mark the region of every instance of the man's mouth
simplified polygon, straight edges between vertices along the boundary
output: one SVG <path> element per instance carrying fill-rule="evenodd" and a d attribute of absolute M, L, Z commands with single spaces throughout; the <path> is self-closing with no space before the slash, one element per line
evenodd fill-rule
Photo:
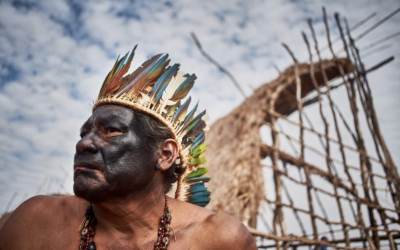
<path fill-rule="evenodd" d="M 88 163 L 78 162 L 80 163 L 75 163 L 74 166 L 74 171 L 83 170 L 100 170 L 99 167 L 96 166 L 92 164 Z"/>

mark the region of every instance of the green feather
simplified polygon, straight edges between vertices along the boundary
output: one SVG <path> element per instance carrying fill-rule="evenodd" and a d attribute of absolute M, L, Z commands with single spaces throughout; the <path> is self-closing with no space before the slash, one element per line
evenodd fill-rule
<path fill-rule="evenodd" d="M 207 147 L 207 144 L 205 143 L 202 144 L 196 147 L 192 150 L 191 151 L 191 156 L 194 157 L 195 157 L 201 154 L 206 151 Z"/>
<path fill-rule="evenodd" d="M 197 165 L 206 163 L 206 158 L 204 157 L 200 158 L 198 158 L 192 159 L 189 165 L 191 166 L 195 166 Z"/>
<path fill-rule="evenodd" d="M 188 174 L 186 177 L 186 179 L 189 179 L 195 177 L 199 177 L 207 173 L 208 172 L 208 168 L 203 167 L 205 168 L 200 168 L 197 170 Z"/>

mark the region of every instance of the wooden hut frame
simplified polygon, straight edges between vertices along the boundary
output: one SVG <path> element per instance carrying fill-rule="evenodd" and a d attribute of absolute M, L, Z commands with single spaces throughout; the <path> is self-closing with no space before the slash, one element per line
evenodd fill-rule
<path fill-rule="evenodd" d="M 323 61 L 311 18 L 308 22 L 310 29 L 314 50 L 306 34 L 302 33 L 309 58 L 309 63 L 299 63 L 292 51 L 286 44 L 282 44 L 293 61 L 293 65 L 280 74 L 277 79 L 260 87 L 237 108 L 229 114 L 215 122 L 207 135 L 209 149 L 206 154 L 210 167 L 212 199 L 209 207 L 215 211 L 230 214 L 239 218 L 246 224 L 257 239 L 259 248 L 294 249 L 309 248 L 323 244 L 335 249 L 383 249 L 385 242 L 388 249 L 397 249 L 396 239 L 400 239 L 399 223 L 400 219 L 400 178 L 382 134 L 376 113 L 368 80 L 367 74 L 393 60 L 392 56 L 368 70 L 364 67 L 355 41 L 400 11 L 396 11 L 354 39 L 346 20 L 335 14 L 335 20 L 343 46 L 344 58 L 339 58 L 332 45 L 327 15 L 323 7 L 323 17 L 331 59 Z M 349 121 L 343 117 L 332 96 L 332 90 L 344 86 L 352 115 Z M 288 181 L 304 187 L 307 201 L 307 208 L 296 206 L 290 192 L 285 185 Z M 315 129 L 302 109 L 311 104 L 318 105 L 319 115 L 324 127 Z M 293 213 L 302 233 L 298 235 L 287 233 L 283 209 Z M 275 198 L 266 197 L 263 168 L 271 169 L 273 174 Z M 299 146 L 295 156 L 281 150 L 280 143 L 282 138 Z M 310 151 L 323 157 L 326 164 L 325 168 L 314 164 L 306 159 L 305 153 Z M 278 127 L 277 120 L 287 122 L 297 127 L 299 134 L 298 138 Z M 261 126 L 266 126 L 271 130 L 272 144 L 263 143 L 260 133 Z M 315 134 L 319 139 L 321 146 L 308 145 L 305 141 L 305 133 Z M 336 207 L 327 210 L 321 200 L 320 195 L 330 197 L 335 201 Z M 369 153 L 364 139 L 366 134 L 372 137 L 376 157 Z M 352 134 L 353 142 L 344 142 L 340 120 L 344 123 L 348 131 Z M 391 197 L 390 205 L 383 204 L 378 192 L 384 192 Z M 351 164 L 348 159 L 349 151 L 358 155 L 358 165 Z M 293 177 L 291 171 L 295 167 L 304 175 L 305 179 Z M 212 63 L 217 64 L 220 70 L 225 70 L 202 50 L 199 42 L 195 39 L 200 50 Z M 317 177 L 324 180 L 327 186 L 315 185 L 313 181 Z M 338 212 L 339 220 L 332 220 L 329 213 L 332 209 Z M 363 131 L 360 120 L 364 114 L 368 129 Z M 256 230 L 257 222 L 262 223 L 268 232 Z M 296 110 L 298 117 L 298 122 L 287 117 Z M 330 235 L 329 243 L 323 242 L 319 238 L 326 234 Z M 339 157 L 332 154 L 332 146 L 338 147 Z M 376 185 L 377 180 L 386 182 L 386 188 Z M 321 223 L 330 230 L 323 232 L 318 228 Z M 271 222 L 264 218 L 266 213 L 273 214 Z M 306 233 L 305 224 L 311 225 L 311 232 Z M 270 158 L 270 164 L 261 163 L 264 158 Z M 383 174 L 375 171 L 377 165 L 382 169 Z M 354 180 L 354 175 L 361 179 L 361 183 Z M 351 214 L 353 218 L 353 223 L 346 218 Z M 338 166 L 343 170 L 343 174 L 338 174 Z M 267 213 L 262 208 L 266 206 L 270 208 Z M 345 208 L 345 204 L 349 205 L 351 211 Z M 283 166 L 292 166 L 290 171 Z M 322 210 L 321 214 L 316 213 L 316 209 Z M 339 79 L 340 84 L 332 84 Z M 354 237 L 354 231 L 358 232 L 358 236 Z M 330 126 L 334 128 L 334 133 L 330 130 Z M 330 108 L 323 109 L 324 104 Z M 332 120 L 329 125 L 328 116 Z"/>

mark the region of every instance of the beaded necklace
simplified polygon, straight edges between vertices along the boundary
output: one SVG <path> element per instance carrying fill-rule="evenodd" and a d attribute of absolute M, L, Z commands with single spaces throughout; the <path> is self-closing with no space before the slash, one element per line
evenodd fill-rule
<path fill-rule="evenodd" d="M 85 218 L 82 224 L 81 231 L 80 230 L 81 236 L 81 242 L 79 246 L 79 250 L 96 250 L 96 246 L 93 240 L 95 233 L 95 226 L 97 223 L 96 217 L 95 217 L 92 204 L 91 204 L 86 208 Z M 165 205 L 164 212 L 160 220 L 158 231 L 158 237 L 156 242 L 154 246 L 154 250 L 166 250 L 169 243 L 171 216 L 169 208 L 167 204 L 167 197 L 165 194 Z"/>

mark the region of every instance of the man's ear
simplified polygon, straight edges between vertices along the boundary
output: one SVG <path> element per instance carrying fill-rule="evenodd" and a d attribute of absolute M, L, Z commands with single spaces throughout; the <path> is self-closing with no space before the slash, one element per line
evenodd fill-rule
<path fill-rule="evenodd" d="M 161 153 L 157 163 L 161 166 L 161 171 L 165 171 L 167 170 L 173 165 L 177 158 L 179 153 L 178 143 L 175 140 L 171 139 L 166 139 L 161 145 L 160 150 L 161 148 Z"/>

